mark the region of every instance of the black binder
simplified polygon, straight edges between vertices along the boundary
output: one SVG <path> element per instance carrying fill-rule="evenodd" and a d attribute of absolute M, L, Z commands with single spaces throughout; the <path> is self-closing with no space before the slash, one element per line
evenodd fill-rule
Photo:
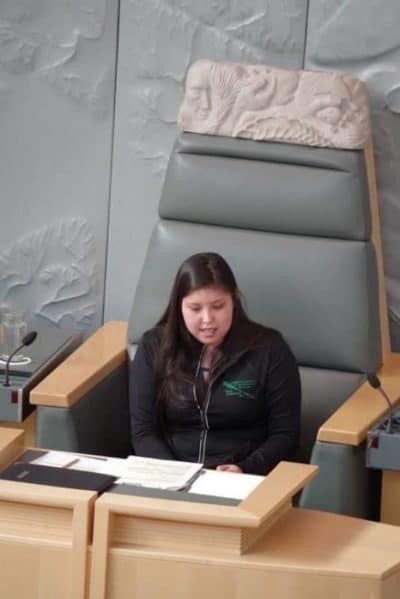
<path fill-rule="evenodd" d="M 106 474 L 79 470 L 35 464 L 27 462 L 16 462 L 0 473 L 0 479 L 13 480 L 13 481 L 48 485 L 62 487 L 96 491 L 100 493 L 111 487 L 118 477 Z"/>

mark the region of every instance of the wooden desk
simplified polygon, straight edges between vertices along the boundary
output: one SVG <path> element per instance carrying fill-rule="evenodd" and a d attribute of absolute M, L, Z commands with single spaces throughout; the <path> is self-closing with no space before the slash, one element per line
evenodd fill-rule
<path fill-rule="evenodd" d="M 302 477 L 297 463 L 275 469 L 256 490 L 237 507 L 195 504 L 106 493 L 96 502 L 90 590 L 90 599 L 125 599 L 128 593 L 138 599 L 204 599 L 249 599 L 323 599 L 398 599 L 400 584 L 400 528 L 327 513 L 292 508 L 290 502 L 296 476 Z"/>
<path fill-rule="evenodd" d="M 400 528 L 332 514 L 292 508 L 291 498 L 318 470 L 310 465 L 282 463 L 238 506 L 196 503 L 108 493 L 98 498 L 90 492 L 0 480 L 0 596 L 9 599 L 148 599 L 246 599 L 267 599 L 398 599 L 400 584 Z M 23 448 L 22 432 L 0 428 L 0 468 L 15 460 Z M 91 533 L 94 518 L 93 542 Z"/>
<path fill-rule="evenodd" d="M 0 561 L 1 565 L 0 586 L 0 596 L 9 599 L 85 599 L 87 590 L 88 564 L 87 565 L 88 547 L 91 541 L 94 502 L 97 495 L 91 492 L 0 480 Z M 14 461 L 23 450 L 23 432 L 11 429 L 0 429 L 0 467 L 2 468 Z"/>

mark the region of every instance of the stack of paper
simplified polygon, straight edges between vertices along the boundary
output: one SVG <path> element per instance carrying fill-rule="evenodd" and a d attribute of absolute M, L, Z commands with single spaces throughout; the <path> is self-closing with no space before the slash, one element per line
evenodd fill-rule
<path fill-rule="evenodd" d="M 265 477 L 260 476 L 208 470 L 203 470 L 203 465 L 198 463 L 164 460 L 134 456 L 130 456 L 125 459 L 102 456 L 85 455 L 53 450 L 45 453 L 32 461 L 33 463 L 114 475 L 118 477 L 116 483 L 170 490 L 186 490 L 190 488 L 190 493 L 241 499 L 246 498 Z"/>
<path fill-rule="evenodd" d="M 116 483 L 122 483 L 162 489 L 179 490 L 187 488 L 198 475 L 202 468 L 202 464 L 189 462 L 185 462 L 138 457 L 139 456 L 129 456 L 125 461 L 120 474 L 120 478 Z"/>

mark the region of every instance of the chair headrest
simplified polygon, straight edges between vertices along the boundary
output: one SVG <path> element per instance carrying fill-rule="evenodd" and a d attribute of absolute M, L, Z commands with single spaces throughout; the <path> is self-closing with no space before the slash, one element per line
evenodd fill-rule
<path fill-rule="evenodd" d="M 185 96 L 178 115 L 178 124 L 183 131 L 205 134 L 284 142 L 304 145 L 345 149 L 361 149 L 369 143 L 371 133 L 368 96 L 366 84 L 353 76 L 336 72 L 280 69 L 260 64 L 256 65 L 200 60 L 192 65 L 187 74 Z"/>

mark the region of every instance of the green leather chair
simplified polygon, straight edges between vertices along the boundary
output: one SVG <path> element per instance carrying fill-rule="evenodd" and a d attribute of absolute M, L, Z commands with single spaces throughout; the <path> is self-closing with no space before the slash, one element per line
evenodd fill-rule
<path fill-rule="evenodd" d="M 364 464 L 366 431 L 385 411 L 385 401 L 365 383 L 366 373 L 379 371 L 384 385 L 393 380 L 392 374 L 399 361 L 389 352 L 373 171 L 372 150 L 338 150 L 183 133 L 179 136 L 171 155 L 159 206 L 159 219 L 153 231 L 133 303 L 126 334 L 126 323 L 108 323 L 32 392 L 31 401 L 37 404 L 37 446 L 122 456 L 132 452 L 129 433 L 127 365 L 143 332 L 156 322 L 166 304 L 174 274 L 184 258 L 198 251 L 218 251 L 230 262 L 243 293 L 250 317 L 280 330 L 291 345 L 300 366 L 303 398 L 302 435 L 298 459 L 320 465 L 320 473 L 304 490 L 299 500 L 300 506 L 365 517 L 376 517 L 379 480 Z"/>

